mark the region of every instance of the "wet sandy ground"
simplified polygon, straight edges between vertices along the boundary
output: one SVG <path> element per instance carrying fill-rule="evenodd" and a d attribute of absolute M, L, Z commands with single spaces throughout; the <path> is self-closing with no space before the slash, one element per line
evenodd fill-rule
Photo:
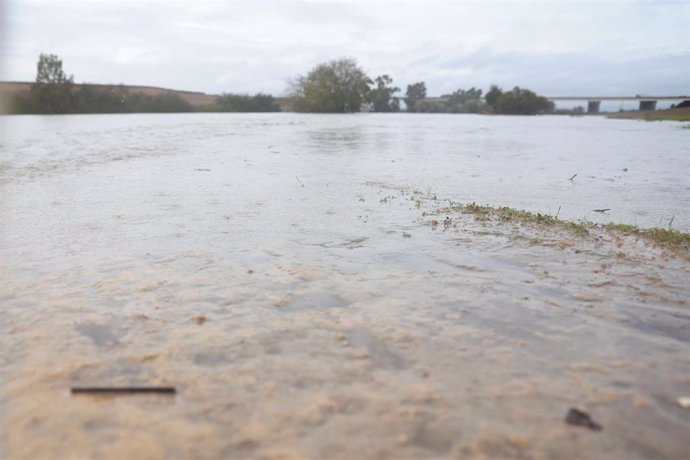
<path fill-rule="evenodd" d="M 599 230 L 581 238 L 568 230 L 479 221 L 469 214 L 437 214 L 445 196 L 429 186 L 419 204 L 403 180 L 369 182 L 351 171 L 352 160 L 317 156 L 279 162 L 270 154 L 246 157 L 242 153 L 224 163 L 200 155 L 137 157 L 4 181 L 0 262 L 0 457 L 9 459 L 236 458 L 283 459 L 419 458 L 690 459 L 690 411 L 677 404 L 678 397 L 690 395 L 690 262 L 644 242 Z M 71 396 L 71 386 L 168 385 L 176 387 L 177 395 Z M 604 430 L 597 432 L 563 423 L 570 407 L 586 409 Z M 336 173 L 318 175 L 330 166 Z"/>
<path fill-rule="evenodd" d="M 125 256 L 41 274 L 12 275 L 13 283 L 2 288 L 3 450 L 8 458 L 688 458 L 690 412 L 676 404 L 677 397 L 690 393 L 690 317 L 688 310 L 690 263 L 640 242 L 605 233 L 580 238 L 566 231 L 477 222 L 470 215 L 451 215 L 452 224 L 431 226 L 435 202 L 427 199 L 419 210 L 406 194 L 369 183 L 370 194 L 355 201 L 362 214 L 351 215 L 370 231 L 344 234 L 310 244 L 286 241 L 252 248 L 236 257 L 209 249 L 185 251 L 166 258 Z M 160 385 L 176 386 L 177 396 L 72 396 L 68 388 L 78 385 Z M 564 424 L 563 417 L 572 406 L 585 408 L 605 428 L 600 433 Z"/>

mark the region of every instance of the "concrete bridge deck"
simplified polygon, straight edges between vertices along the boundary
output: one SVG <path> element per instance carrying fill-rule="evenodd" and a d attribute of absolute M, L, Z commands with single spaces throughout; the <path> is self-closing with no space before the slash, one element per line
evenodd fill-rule
<path fill-rule="evenodd" d="M 639 101 L 639 110 L 655 110 L 658 101 L 676 101 L 681 102 L 686 100 L 690 100 L 689 96 L 658 96 L 637 95 L 633 96 L 555 96 L 547 96 L 546 98 L 552 102 L 561 101 L 587 101 L 587 113 L 598 113 L 600 109 L 600 105 L 602 101 Z"/>

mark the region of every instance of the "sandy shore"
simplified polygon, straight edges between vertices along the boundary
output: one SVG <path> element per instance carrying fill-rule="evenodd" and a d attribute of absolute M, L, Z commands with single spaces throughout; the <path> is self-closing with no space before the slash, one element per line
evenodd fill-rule
<path fill-rule="evenodd" d="M 607 232 L 580 236 L 563 229 L 477 220 L 469 214 L 438 215 L 438 201 L 427 197 L 417 206 L 411 193 L 373 185 L 361 204 L 366 220 L 377 228 L 374 236 L 333 238 L 296 251 L 291 246 L 252 248 L 253 253 L 231 261 L 213 250 L 184 252 L 163 260 L 122 258 L 31 277 L 0 289 L 3 304 L 1 345 L 3 448 L 5 458 L 397 458 L 686 458 L 690 453 L 687 436 L 690 413 L 675 401 L 690 390 L 690 319 L 688 312 L 690 262 L 641 241 Z M 179 391 L 176 396 L 104 396 L 70 395 L 71 385 L 172 385 Z M 604 428 L 600 433 L 563 423 L 569 407 L 583 407 Z M 120 307 L 99 311 L 91 305 L 114 303 Z"/>

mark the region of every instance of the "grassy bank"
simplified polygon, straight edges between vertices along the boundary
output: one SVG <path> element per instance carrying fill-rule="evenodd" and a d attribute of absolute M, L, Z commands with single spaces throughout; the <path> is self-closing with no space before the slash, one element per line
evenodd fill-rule
<path fill-rule="evenodd" d="M 636 119 L 650 121 L 690 121 L 690 108 L 681 108 L 679 109 L 673 109 L 649 111 L 625 112 L 607 114 L 607 118 L 622 119 Z"/>

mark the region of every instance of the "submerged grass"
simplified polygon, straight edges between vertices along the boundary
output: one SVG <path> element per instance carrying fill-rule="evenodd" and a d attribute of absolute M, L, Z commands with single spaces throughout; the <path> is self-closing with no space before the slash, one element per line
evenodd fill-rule
<path fill-rule="evenodd" d="M 673 250 L 686 252 L 690 250 L 690 234 L 671 229 L 655 228 L 643 229 L 633 225 L 611 223 L 601 226 L 593 223 L 577 222 L 560 219 L 554 216 L 506 207 L 495 208 L 487 206 L 481 206 L 474 203 L 467 205 L 455 205 L 456 209 L 466 214 L 471 214 L 483 221 L 493 217 L 503 221 L 516 221 L 522 223 L 530 223 L 539 225 L 559 227 L 573 232 L 580 236 L 588 235 L 591 229 L 600 228 L 629 235 L 637 236 L 647 241 Z"/>
<path fill-rule="evenodd" d="M 679 252 L 690 259 L 690 234 L 671 229 L 655 228 L 644 229 L 633 225 L 611 223 L 603 225 L 587 222 L 578 222 L 561 219 L 555 216 L 507 207 L 495 207 L 479 205 L 475 203 L 465 204 L 449 201 L 449 206 L 437 210 L 444 213 L 457 212 L 471 215 L 479 221 L 497 220 L 503 222 L 512 222 L 564 229 L 574 233 L 578 236 L 585 236 L 595 229 L 602 229 L 612 232 L 616 232 L 641 238 L 653 244 Z"/>
<path fill-rule="evenodd" d="M 646 229 L 641 229 L 632 225 L 610 223 L 604 226 L 608 230 L 618 232 L 627 235 L 632 235 L 641 237 L 656 244 L 678 250 L 686 250 L 690 249 L 690 234 L 677 231 L 673 229 L 654 228 Z"/>
<path fill-rule="evenodd" d="M 558 218 L 547 214 L 538 213 L 506 207 L 493 208 L 495 207 L 477 205 L 475 202 L 467 205 L 455 205 L 463 214 L 472 214 L 477 218 L 486 220 L 491 217 L 495 217 L 502 221 L 511 221 L 523 223 L 529 223 L 547 226 L 554 226 L 572 231 L 579 235 L 583 236 L 588 234 L 588 224 L 564 220 Z"/>
<path fill-rule="evenodd" d="M 634 236 L 661 247 L 669 249 L 690 260 L 690 234 L 671 229 L 655 228 L 644 229 L 633 225 L 611 223 L 603 225 L 583 221 L 579 222 L 561 219 L 556 216 L 507 207 L 496 207 L 480 205 L 474 203 L 464 204 L 447 199 L 448 206 L 442 206 L 438 197 L 429 191 L 426 193 L 416 190 L 400 192 L 400 196 L 408 196 L 417 209 L 421 209 L 424 203 L 434 203 L 435 212 L 424 212 L 423 215 L 433 215 L 446 214 L 445 218 L 442 222 L 444 228 L 458 226 L 448 214 L 457 213 L 472 215 L 477 221 L 487 221 L 512 222 L 522 224 L 529 224 L 540 227 L 551 227 L 567 230 L 578 236 L 587 236 L 594 230 L 602 230 L 619 233 L 629 236 Z M 390 194 L 379 201 L 383 204 L 388 203 L 398 196 Z M 434 228 L 438 227 L 440 221 L 432 218 L 431 224 Z M 408 238 L 412 235 L 403 231 L 403 237 Z M 533 244 L 539 239 L 534 237 Z"/>

